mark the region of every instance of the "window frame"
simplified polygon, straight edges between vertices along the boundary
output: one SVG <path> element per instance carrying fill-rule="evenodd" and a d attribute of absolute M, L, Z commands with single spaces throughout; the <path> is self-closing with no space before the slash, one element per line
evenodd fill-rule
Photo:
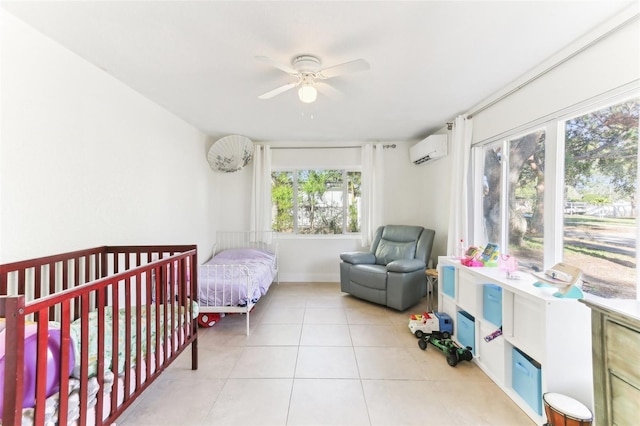
<path fill-rule="evenodd" d="M 348 189 L 348 174 L 354 172 L 362 174 L 362 167 L 358 166 L 348 167 L 336 167 L 327 166 L 323 167 L 276 167 L 271 170 L 272 173 L 281 173 L 286 172 L 292 174 L 292 178 L 293 192 L 292 190 L 293 204 L 292 211 L 293 221 L 292 232 L 288 232 L 274 231 L 280 236 L 287 238 L 334 238 L 347 237 L 351 238 L 360 236 L 361 232 L 348 232 L 348 225 L 349 194 Z M 342 171 L 342 232 L 334 234 L 299 233 L 298 206 L 298 187 L 298 177 L 299 171 L 305 171 L 316 170 L 327 170 Z M 360 207 L 357 212 L 360 218 Z"/>
<path fill-rule="evenodd" d="M 623 87 L 577 104 L 563 110 L 523 125 L 471 145 L 471 169 L 472 191 L 470 195 L 474 213 L 470 225 L 473 244 L 478 245 L 486 244 L 484 233 L 483 197 L 478 195 L 483 193 L 484 153 L 490 147 L 501 146 L 504 156 L 508 159 L 509 141 L 538 130 L 544 130 L 546 134 L 545 145 L 545 186 L 544 201 L 545 205 L 543 261 L 544 269 L 548 269 L 563 259 L 564 239 L 565 147 L 565 122 L 573 118 L 593 112 L 606 107 L 640 97 L 640 90 L 636 87 Z M 500 248 L 508 247 L 508 222 L 505 215 L 508 214 L 507 185 L 508 161 L 502 161 L 501 204 L 501 235 Z M 640 299 L 640 218 L 636 219 L 636 301 Z M 636 189 L 636 199 L 640 200 L 640 183 Z M 636 176 L 640 177 L 640 160 Z M 640 139 L 638 153 L 640 157 Z"/>

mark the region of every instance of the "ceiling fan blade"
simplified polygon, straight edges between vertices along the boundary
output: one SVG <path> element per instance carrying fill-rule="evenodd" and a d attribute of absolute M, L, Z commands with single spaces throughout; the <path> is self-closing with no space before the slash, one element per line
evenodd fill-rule
<path fill-rule="evenodd" d="M 259 99 L 269 99 L 275 96 L 293 88 L 299 84 L 296 81 L 295 83 L 291 83 L 284 85 L 258 96 Z"/>
<path fill-rule="evenodd" d="M 315 85 L 320 92 L 329 97 L 335 99 L 340 99 L 344 98 L 344 93 L 330 85 L 321 81 L 315 81 Z"/>
<path fill-rule="evenodd" d="M 339 75 L 369 70 L 370 68 L 368 62 L 363 59 L 359 59 L 329 67 L 323 69 L 319 71 L 320 78 L 326 79 L 335 77 Z"/>
<path fill-rule="evenodd" d="M 255 58 L 272 66 L 285 72 L 289 74 L 296 75 L 298 74 L 298 71 L 287 65 L 278 62 L 271 59 L 271 58 L 264 56 L 256 56 Z"/>

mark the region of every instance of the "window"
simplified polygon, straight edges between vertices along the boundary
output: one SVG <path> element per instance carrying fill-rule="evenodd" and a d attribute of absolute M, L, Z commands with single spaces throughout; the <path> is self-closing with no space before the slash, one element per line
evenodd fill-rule
<path fill-rule="evenodd" d="M 509 199 L 508 220 L 508 252 L 516 256 L 524 267 L 533 270 L 543 270 L 544 238 L 544 199 L 545 183 L 544 168 L 546 131 L 539 130 L 509 141 L 509 180 L 508 195 Z"/>
<path fill-rule="evenodd" d="M 488 146 L 484 153 L 484 171 L 482 179 L 483 197 L 484 241 L 502 244 L 502 205 L 501 201 L 502 195 L 502 142 Z"/>
<path fill-rule="evenodd" d="M 272 176 L 273 230 L 278 232 L 300 234 L 333 234 L 356 233 L 360 231 L 360 219 L 359 208 L 361 185 L 361 175 L 360 171 L 345 170 L 305 169 L 299 170 L 273 171 Z"/>
<path fill-rule="evenodd" d="M 564 221 L 563 244 L 563 258 L 567 263 L 579 266 L 583 271 L 583 290 L 606 298 L 636 298 L 636 273 L 637 211 L 636 207 L 638 154 L 638 130 L 639 100 L 632 100 L 603 108 L 565 121 L 564 126 L 565 145 L 563 211 Z"/>
<path fill-rule="evenodd" d="M 484 242 L 499 244 L 502 252 L 515 255 L 523 267 L 539 271 L 543 266 L 544 202 L 544 153 L 545 131 L 539 130 L 512 139 L 491 144 L 484 149 L 484 167 L 482 180 L 483 196 L 483 214 Z M 508 152 L 505 157 L 502 152 Z"/>
<path fill-rule="evenodd" d="M 474 148 L 477 158 L 476 188 L 482 188 L 482 202 L 475 209 L 483 209 L 476 222 L 476 244 L 498 243 L 502 252 L 515 255 L 522 269 L 541 271 L 562 261 L 583 269 L 582 290 L 606 298 L 635 299 L 638 295 L 637 257 L 636 248 L 638 240 L 637 205 L 638 136 L 640 109 L 640 98 L 627 100 L 568 118 L 548 120 L 543 127 L 526 131 L 522 134 L 505 137 Z"/>

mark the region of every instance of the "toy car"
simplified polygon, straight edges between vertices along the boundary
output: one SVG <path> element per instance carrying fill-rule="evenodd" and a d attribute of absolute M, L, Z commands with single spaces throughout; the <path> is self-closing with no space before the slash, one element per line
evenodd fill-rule
<path fill-rule="evenodd" d="M 453 367 L 457 365 L 459 361 L 471 361 L 473 357 L 471 350 L 471 347 L 462 347 L 449 338 L 445 338 L 444 334 L 436 332 L 430 335 L 424 335 L 418 342 L 420 348 L 424 350 L 427 348 L 428 343 L 430 343 L 444 353 L 448 364 Z"/>
<path fill-rule="evenodd" d="M 443 312 L 429 313 L 425 312 L 421 315 L 417 314 L 411 315 L 408 325 L 411 331 L 417 338 L 421 338 L 425 335 L 429 335 L 437 331 L 447 338 L 453 333 L 453 326 L 451 318 L 449 315 Z"/>

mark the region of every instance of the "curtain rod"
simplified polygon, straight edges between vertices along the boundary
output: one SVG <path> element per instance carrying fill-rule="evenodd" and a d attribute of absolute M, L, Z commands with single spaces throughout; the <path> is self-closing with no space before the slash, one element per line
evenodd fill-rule
<path fill-rule="evenodd" d="M 637 19 L 640 15 L 635 12 L 632 16 L 624 20 L 578 49 L 555 63 L 542 70 L 514 88 L 501 95 L 497 98 L 467 114 L 466 118 L 470 119 L 481 112 L 498 103 L 538 79 L 576 56 L 595 44 L 599 42 Z"/>
<path fill-rule="evenodd" d="M 272 150 L 287 149 L 295 150 L 300 149 L 345 149 L 362 148 L 362 145 L 355 145 L 353 146 L 308 146 L 310 147 L 304 146 L 278 147 L 271 147 Z M 398 146 L 395 144 L 384 144 L 383 147 L 385 149 L 394 149 Z"/>

